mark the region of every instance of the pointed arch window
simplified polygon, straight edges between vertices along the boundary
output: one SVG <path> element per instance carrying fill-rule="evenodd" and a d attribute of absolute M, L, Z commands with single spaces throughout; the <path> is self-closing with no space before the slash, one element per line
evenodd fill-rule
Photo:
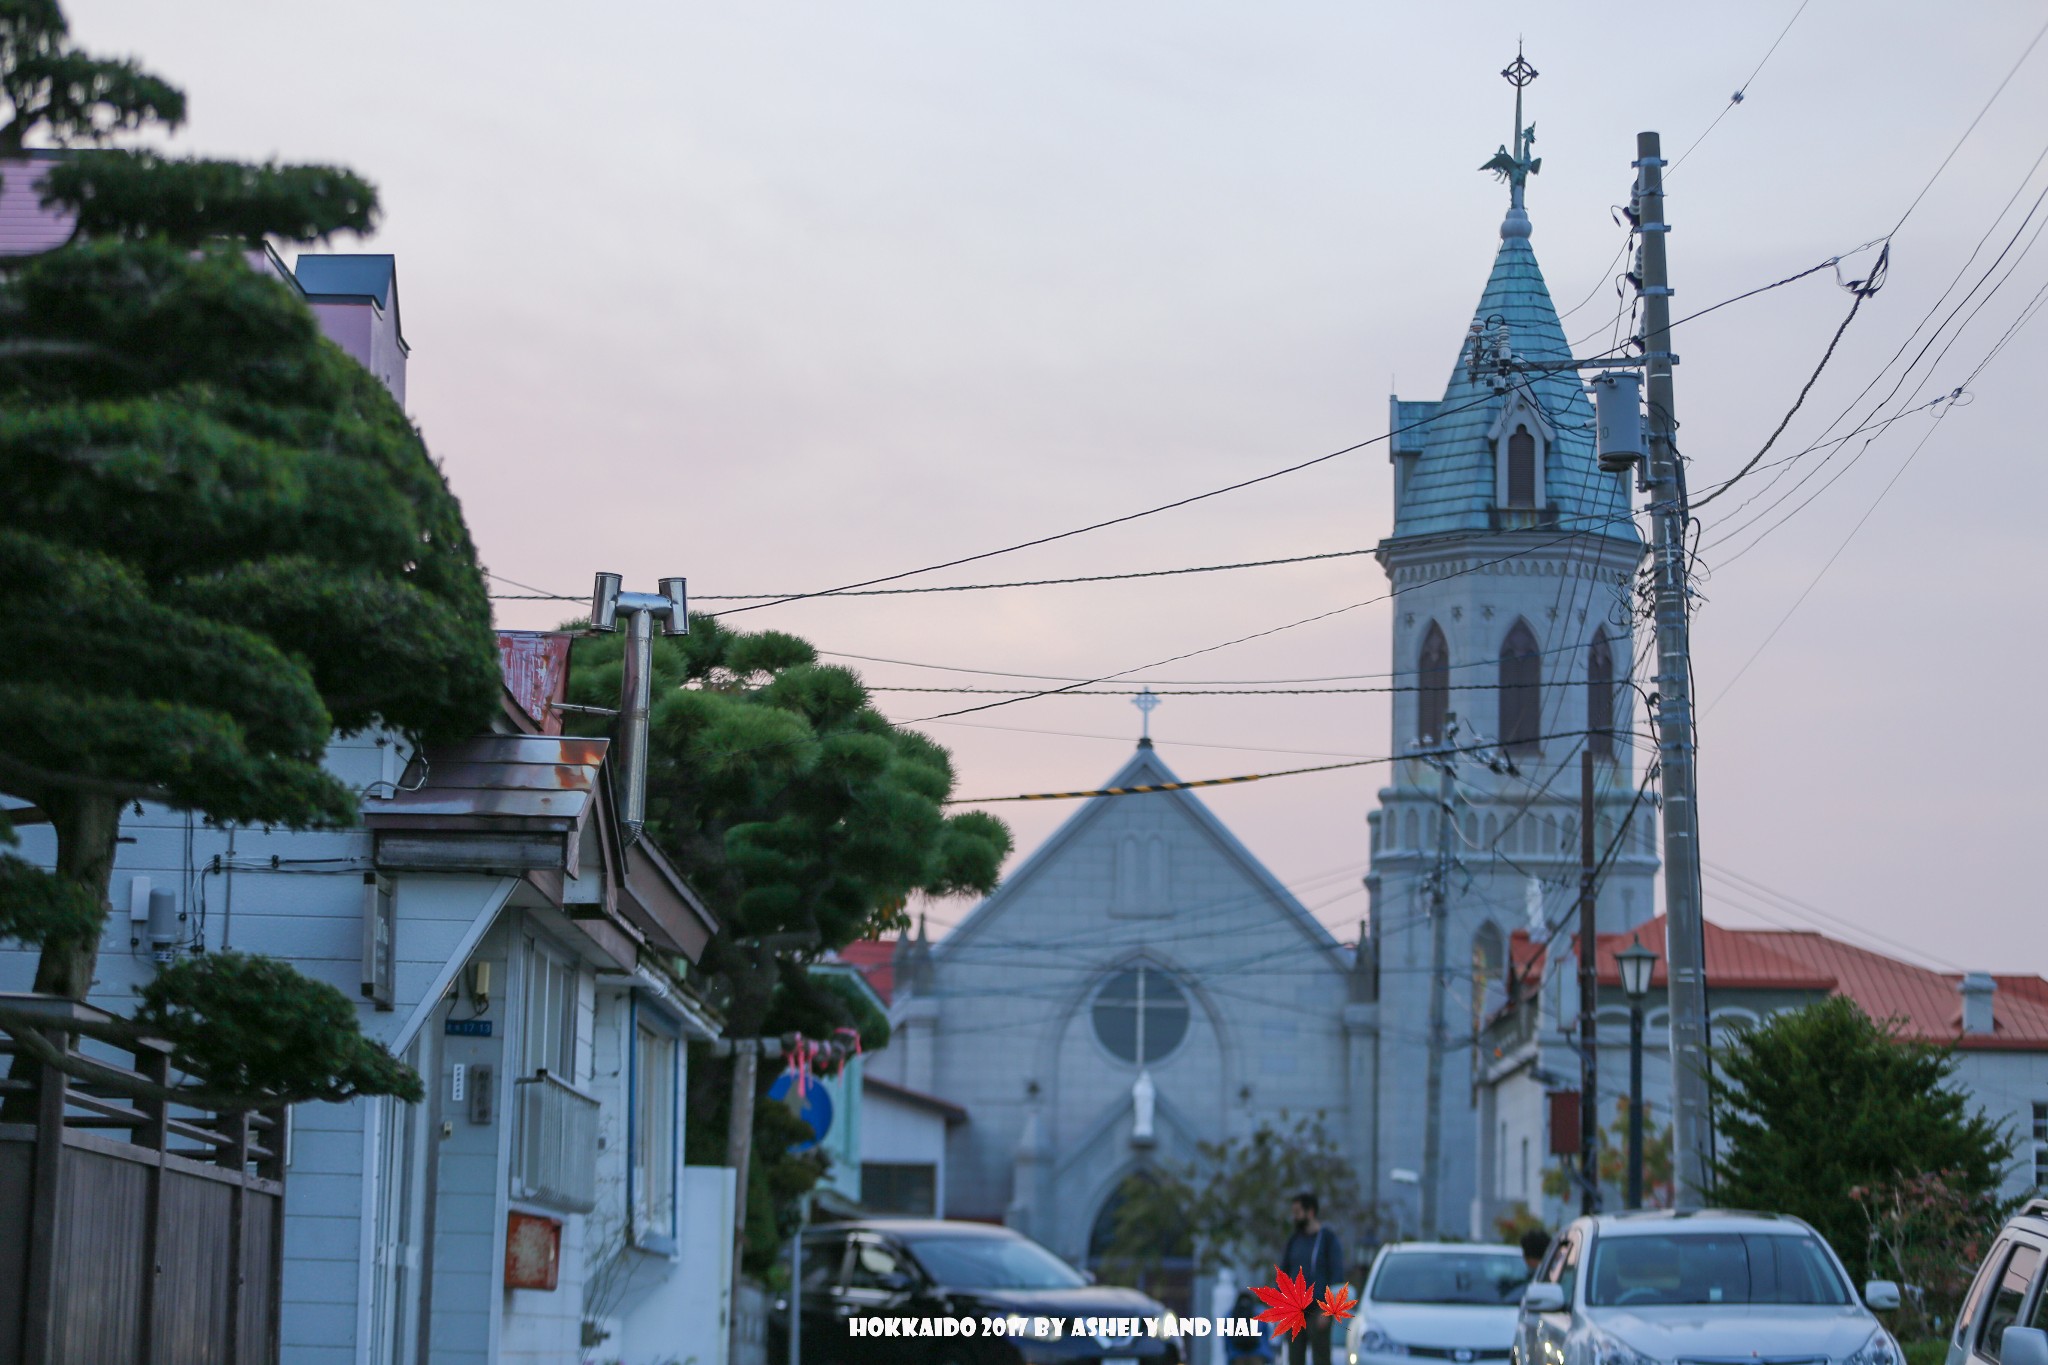
<path fill-rule="evenodd" d="M 1518 424 L 1508 438 L 1506 456 L 1507 506 L 1527 509 L 1536 505 L 1536 439 L 1526 424 Z"/>
<path fill-rule="evenodd" d="M 1471 997 L 1473 1034 L 1476 1038 L 1487 1020 L 1505 1001 L 1506 963 L 1506 944 L 1500 928 L 1488 919 L 1473 934 L 1471 962 Z"/>
<path fill-rule="evenodd" d="M 1450 657 L 1445 636 L 1436 622 L 1431 621 L 1425 636 L 1418 660 L 1418 704 L 1416 738 L 1427 744 L 1439 742 L 1444 736 L 1448 721 Z"/>
<path fill-rule="evenodd" d="M 1527 622 L 1518 619 L 1504 641 L 1499 655 L 1499 718 L 1497 730 L 1500 744 L 1511 754 L 1533 754 L 1540 750 L 1541 706 L 1541 658 L 1538 643 Z"/>
<path fill-rule="evenodd" d="M 1494 450 L 1496 466 L 1495 500 L 1499 508 L 1527 512 L 1538 511 L 1545 506 L 1547 495 L 1545 474 L 1546 454 L 1556 439 L 1556 432 L 1542 411 L 1520 394 L 1512 394 L 1492 425 L 1489 435 Z"/>
<path fill-rule="evenodd" d="M 1597 631 L 1587 653 L 1586 722 L 1588 746 L 1596 757 L 1611 759 L 1615 753 L 1614 727 L 1615 723 L 1615 673 L 1613 652 L 1605 631 Z"/>

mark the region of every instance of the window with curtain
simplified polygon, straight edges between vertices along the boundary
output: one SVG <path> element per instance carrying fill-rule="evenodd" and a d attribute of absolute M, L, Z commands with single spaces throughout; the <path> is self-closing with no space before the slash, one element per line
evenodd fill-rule
<path fill-rule="evenodd" d="M 1615 751 L 1614 730 L 1615 718 L 1615 676 L 1613 652 L 1603 629 L 1597 632 L 1588 650 L 1587 665 L 1586 725 L 1588 746 L 1597 758 L 1613 758 Z"/>
<path fill-rule="evenodd" d="M 1509 753 L 1532 754 L 1540 750 L 1541 712 L 1541 657 L 1538 642 L 1526 622 L 1518 620 L 1504 641 L 1499 655 L 1499 742 Z"/>
<path fill-rule="evenodd" d="M 1506 441 L 1507 489 L 1507 506 L 1520 508 L 1533 508 L 1536 504 L 1536 440 L 1526 424 L 1518 424 Z"/>
<path fill-rule="evenodd" d="M 675 1188 L 678 1046 L 676 1038 L 642 1021 L 636 1027 L 632 1143 L 633 1219 L 636 1236 L 672 1239 L 676 1232 Z"/>
<path fill-rule="evenodd" d="M 1432 621 L 1425 635 L 1418 660 L 1417 681 L 1418 715 L 1416 737 L 1427 744 L 1443 740 L 1449 712 L 1449 652 L 1444 634 L 1436 622 Z"/>

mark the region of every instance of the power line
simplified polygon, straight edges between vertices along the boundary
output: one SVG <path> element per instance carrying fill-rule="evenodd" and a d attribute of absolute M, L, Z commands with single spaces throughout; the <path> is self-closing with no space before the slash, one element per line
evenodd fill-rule
<path fill-rule="evenodd" d="M 1667 179 L 1718 126 L 1728 113 L 1744 101 L 1748 87 L 1752 84 L 1808 6 L 1811 0 L 1802 0 L 1799 5 L 1755 68 L 1733 94 L 1727 103 L 1699 136 L 1681 153 L 1666 173 Z"/>
<path fill-rule="evenodd" d="M 937 586 L 837 590 L 821 593 L 708 594 L 696 596 L 695 601 L 780 602 L 825 595 L 849 597 L 950 593 L 1078 584 L 1209 573 L 1278 566 L 1371 555 L 1376 549 L 1364 548 L 1260 560 L 1174 568 L 1040 579 Z M 534 590 L 520 594 L 492 594 L 493 600 L 546 600 L 579 601 L 583 598 Z"/>
<path fill-rule="evenodd" d="M 1050 800 L 1063 800 L 1164 793 L 1208 787 L 1241 784 L 1276 778 L 1317 773 L 1396 762 L 1403 758 L 1417 758 L 1449 754 L 1492 752 L 1500 746 L 1490 741 L 1483 744 L 1419 751 L 1409 755 L 1372 758 L 1246 775 L 1086 790 L 1037 793 L 981 798 L 951 798 L 942 805 L 973 805 Z M 1585 735 L 1593 731 L 1555 733 L 1545 738 L 1564 738 L 1574 734 Z"/>

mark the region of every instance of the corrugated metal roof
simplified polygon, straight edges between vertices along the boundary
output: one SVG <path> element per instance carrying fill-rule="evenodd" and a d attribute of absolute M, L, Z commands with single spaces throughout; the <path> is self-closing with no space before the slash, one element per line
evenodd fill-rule
<path fill-rule="evenodd" d="M 413 760 L 395 794 L 366 799 L 365 822 L 372 828 L 531 828 L 568 830 L 588 816 L 609 741 L 601 738 L 494 734 L 427 749 Z"/>
<path fill-rule="evenodd" d="M 1468 375 L 1462 346 L 1436 416 L 1424 428 L 1399 436 L 1396 451 L 1421 448 L 1422 453 L 1402 493 L 1392 539 L 1490 530 L 1496 501 L 1496 460 L 1489 434 L 1513 393 L 1533 394 L 1556 434 L 1544 466 L 1545 500 L 1558 510 L 1558 530 L 1582 529 L 1630 541 L 1639 539 L 1631 520 L 1628 475 L 1601 472 L 1594 457 L 1592 408 L 1573 372 L 1528 375 L 1526 388 L 1495 394 L 1484 375 L 1476 381 Z M 1507 322 L 1514 354 L 1524 360 L 1559 361 L 1570 359 L 1570 349 L 1527 236 L 1505 236 L 1473 318 L 1491 329 L 1497 320 Z M 1396 400 L 1395 416 L 1411 421 L 1429 416 L 1423 405 Z"/>

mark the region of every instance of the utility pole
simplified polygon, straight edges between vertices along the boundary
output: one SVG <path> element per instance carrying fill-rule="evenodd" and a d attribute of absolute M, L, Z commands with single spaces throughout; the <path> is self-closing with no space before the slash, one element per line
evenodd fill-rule
<path fill-rule="evenodd" d="M 1589 743 L 1581 747 L 1580 831 L 1579 942 L 1580 1159 L 1582 1214 L 1595 1214 L 1600 1206 L 1597 1045 L 1597 961 L 1594 757 Z"/>
<path fill-rule="evenodd" d="M 1658 654 L 1656 718 L 1664 802 L 1664 855 L 1672 1099 L 1674 1202 L 1679 1208 L 1698 1207 L 1708 1192 L 1711 1121 L 1708 1090 L 1708 1032 L 1689 646 L 1689 606 L 1685 556 L 1686 500 L 1675 436 L 1667 236 L 1659 134 L 1641 131 L 1637 137 L 1637 206 L 1649 425 L 1648 482 L 1654 526 L 1653 588 Z"/>
<path fill-rule="evenodd" d="M 1420 1193 L 1420 1236 L 1425 1239 L 1439 1237 L 1438 1216 L 1443 1114 L 1443 1070 L 1446 1048 L 1448 891 L 1455 801 L 1453 748 L 1457 731 L 1456 715 L 1446 713 L 1441 752 L 1426 757 L 1439 773 L 1437 859 L 1430 885 L 1431 955 L 1423 1165 Z"/>

